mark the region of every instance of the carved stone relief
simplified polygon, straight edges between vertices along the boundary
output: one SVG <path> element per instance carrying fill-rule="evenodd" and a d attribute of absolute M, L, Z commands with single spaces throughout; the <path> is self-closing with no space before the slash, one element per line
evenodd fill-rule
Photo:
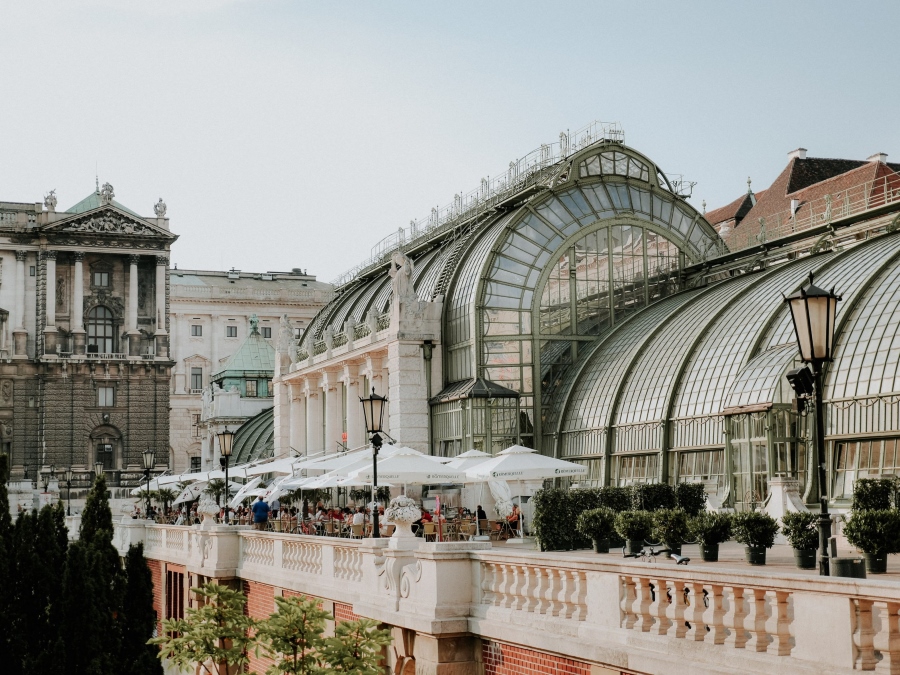
<path fill-rule="evenodd" d="M 13 401 L 13 388 L 14 384 L 12 380 L 7 379 L 0 381 L 0 405 L 7 407 L 12 405 Z"/>
<path fill-rule="evenodd" d="M 79 232 L 112 234 L 145 235 L 157 236 L 159 233 L 152 227 L 116 215 L 112 213 L 105 213 L 82 220 L 73 222 L 62 227 L 61 230 L 67 232 Z"/>
<path fill-rule="evenodd" d="M 57 312 L 66 312 L 67 287 L 66 278 L 63 276 L 58 276 L 56 281 L 55 298 Z"/>

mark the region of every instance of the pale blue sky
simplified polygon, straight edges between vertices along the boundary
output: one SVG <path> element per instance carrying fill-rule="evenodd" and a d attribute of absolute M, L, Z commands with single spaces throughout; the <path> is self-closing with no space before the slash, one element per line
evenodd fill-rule
<path fill-rule="evenodd" d="M 895 57 L 899 2 L 654 2 L 632 3 L 584 2 L 290 2 L 286 0 L 98 0 L 2 1 L 0 52 L 0 200 L 39 201 L 45 191 L 55 187 L 65 209 L 92 191 L 95 171 L 115 186 L 117 200 L 146 215 L 160 195 L 167 201 L 173 230 L 180 235 L 172 259 L 182 268 L 239 268 L 256 271 L 303 267 L 327 281 L 365 257 L 377 240 L 505 168 L 509 161 L 594 119 L 621 122 L 627 143 L 651 157 L 665 170 L 698 181 L 692 203 L 717 208 L 745 191 L 748 174 L 761 190 L 783 169 L 787 152 L 801 145 L 813 156 L 863 159 L 881 150 L 900 162 L 900 76 Z"/>

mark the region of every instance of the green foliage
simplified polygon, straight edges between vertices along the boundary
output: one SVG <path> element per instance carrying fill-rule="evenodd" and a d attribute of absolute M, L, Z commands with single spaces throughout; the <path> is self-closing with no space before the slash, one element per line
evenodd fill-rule
<path fill-rule="evenodd" d="M 678 508 L 684 510 L 687 515 L 691 517 L 695 516 L 705 509 L 707 498 L 705 487 L 702 483 L 693 483 L 681 482 L 674 487 L 676 501 Z"/>
<path fill-rule="evenodd" d="M 154 492 L 156 493 L 154 498 L 157 502 L 161 503 L 164 510 L 176 499 L 180 491 L 176 491 L 169 488 L 161 488 Z"/>
<path fill-rule="evenodd" d="M 589 491 L 596 492 L 599 506 L 610 508 L 617 513 L 631 509 L 631 490 L 629 487 L 607 486 Z"/>
<path fill-rule="evenodd" d="M 213 479 L 208 482 L 206 487 L 203 491 L 203 493 L 209 495 L 215 500 L 217 505 L 221 505 L 221 499 L 226 495 L 227 489 L 224 479 Z"/>
<path fill-rule="evenodd" d="M 844 524 L 843 532 L 850 544 L 859 550 L 869 554 L 881 554 L 894 553 L 900 551 L 900 512 L 889 509 L 877 510 L 854 510 Z"/>
<path fill-rule="evenodd" d="M 777 521 L 764 512 L 746 511 L 735 514 L 733 518 L 732 533 L 736 541 L 747 546 L 756 547 L 771 548 L 774 544 L 774 539 L 779 531 L 779 527 Z"/>
<path fill-rule="evenodd" d="M 650 511 L 654 511 L 662 509 L 673 509 L 677 506 L 674 488 L 667 483 L 649 483 L 645 484 L 639 484 L 631 486 L 632 509 L 636 510 Z"/>
<path fill-rule="evenodd" d="M 386 486 L 380 486 L 376 488 L 376 500 L 381 503 L 386 504 L 390 501 L 390 487 Z"/>
<path fill-rule="evenodd" d="M 852 511 L 879 510 L 884 510 L 892 507 L 896 490 L 896 481 L 892 478 L 882 478 L 878 479 L 858 479 L 854 484 Z"/>
<path fill-rule="evenodd" d="M 600 491 L 596 489 L 547 488 L 538 491 L 533 498 L 534 514 L 532 521 L 532 528 L 542 550 L 570 550 L 590 547 L 590 539 L 578 532 L 575 526 L 578 517 L 582 512 L 602 506 L 600 499 Z"/>
<path fill-rule="evenodd" d="M 101 475 L 96 478 L 92 487 L 87 496 L 85 506 L 82 515 L 80 533 L 80 539 L 88 546 L 93 544 L 100 531 L 107 531 L 111 540 L 113 529 L 112 516 L 108 501 L 108 493 L 105 476 Z"/>
<path fill-rule="evenodd" d="M 635 511 L 628 511 L 620 513 L 616 516 L 615 525 L 616 532 L 623 538 L 627 540 L 631 540 L 642 541 L 648 539 L 651 533 L 653 525 L 653 520 L 650 512 L 641 510 Z"/>
<path fill-rule="evenodd" d="M 683 509 L 663 509 L 651 513 L 653 522 L 651 534 L 654 540 L 663 542 L 668 545 L 673 545 L 677 546 L 684 543 L 688 538 L 688 517 Z"/>
<path fill-rule="evenodd" d="M 143 553 L 143 543 L 130 547 L 125 559 L 125 568 L 126 582 L 123 607 L 122 630 L 122 661 L 130 666 L 128 672 L 137 675 L 163 675 L 162 665 L 157 657 L 157 648 L 146 643 L 153 635 L 156 622 L 156 614 L 153 608 L 153 595 L 152 574 Z"/>
<path fill-rule="evenodd" d="M 322 646 L 326 621 L 334 619 L 329 613 L 319 608 L 316 600 L 304 597 L 276 598 L 277 611 L 267 619 L 257 624 L 256 629 L 257 649 L 261 648 L 269 657 L 275 660 L 275 664 L 266 671 L 268 675 L 278 675 L 282 673 L 293 675 L 309 675 L 327 672 L 321 667 L 319 650 Z"/>
<path fill-rule="evenodd" d="M 7 488 L 9 477 L 9 457 L 5 454 L 0 454 L 0 580 L 4 580 L 0 585 L 0 626 L 10 627 L 11 580 L 12 558 L 14 551 L 11 534 L 12 526 Z M 0 630 L 0 664 L 12 664 L 12 655 L 10 642 L 13 637 L 8 629 Z"/>
<path fill-rule="evenodd" d="M 370 490 L 365 489 L 361 488 L 354 488 L 350 489 L 348 494 L 349 498 L 358 504 L 363 503 L 369 500 Z"/>
<path fill-rule="evenodd" d="M 616 512 L 610 508 L 603 507 L 584 511 L 577 517 L 576 524 L 576 528 L 580 534 L 590 539 L 602 540 L 607 539 L 614 531 Z"/>
<path fill-rule="evenodd" d="M 689 520 L 688 528 L 690 537 L 705 546 L 717 545 L 729 540 L 731 536 L 733 517 L 730 513 L 704 511 Z"/>
<path fill-rule="evenodd" d="M 83 541 L 77 541 L 70 545 L 63 577 L 63 589 L 60 604 L 60 623 L 62 627 L 57 640 L 58 650 L 62 657 L 63 672 L 67 675 L 75 675 L 81 673 L 93 673 L 100 675 L 105 672 L 102 668 L 104 659 L 102 638 L 97 627 L 102 623 L 105 610 L 94 601 L 94 590 L 96 586 L 96 580 L 92 578 L 89 566 L 89 548 Z"/>
<path fill-rule="evenodd" d="M 160 645 L 159 658 L 168 658 L 171 663 L 184 669 L 192 669 L 199 664 L 209 675 L 227 675 L 230 666 L 242 667 L 249 661 L 248 650 L 252 640 L 247 633 L 256 623 L 243 613 L 246 599 L 242 593 L 214 583 L 210 582 L 192 590 L 198 597 L 203 606 L 188 609 L 184 619 L 167 619 L 163 621 L 163 635 L 152 639 L 147 644 Z M 208 660 L 216 666 L 217 674 L 206 667 Z"/>
<path fill-rule="evenodd" d="M 817 549 L 819 535 L 817 527 L 818 521 L 818 515 L 807 511 L 786 513 L 782 518 L 782 532 L 794 549 L 802 550 Z"/>
<path fill-rule="evenodd" d="M 379 624 L 373 619 L 361 618 L 355 621 L 343 622 L 335 626 L 335 635 L 325 640 L 322 652 L 323 659 L 326 664 L 328 673 L 345 673 L 349 675 L 380 675 L 385 671 L 380 665 L 383 648 L 391 644 L 390 629 L 378 629 Z"/>

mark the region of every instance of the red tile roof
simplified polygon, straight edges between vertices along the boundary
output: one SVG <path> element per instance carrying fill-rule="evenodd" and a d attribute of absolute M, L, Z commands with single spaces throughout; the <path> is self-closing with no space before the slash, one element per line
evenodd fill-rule
<path fill-rule="evenodd" d="M 749 193 L 745 193 L 727 205 L 706 213 L 705 217 L 710 224 L 715 225 L 730 220 L 742 219 L 745 214 L 752 208 L 753 202 Z"/>

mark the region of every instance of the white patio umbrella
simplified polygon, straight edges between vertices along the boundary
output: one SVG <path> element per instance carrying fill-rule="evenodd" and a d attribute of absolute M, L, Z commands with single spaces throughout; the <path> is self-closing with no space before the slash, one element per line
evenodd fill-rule
<path fill-rule="evenodd" d="M 229 503 L 229 508 L 233 509 L 237 507 L 241 502 L 244 499 L 248 496 L 250 496 L 249 491 L 257 487 L 262 481 L 261 477 L 256 477 L 241 487 Z"/>
<path fill-rule="evenodd" d="M 521 481 L 540 480 L 565 476 L 583 475 L 587 473 L 587 468 L 582 465 L 539 454 L 533 449 L 518 445 L 514 445 L 504 450 L 495 457 L 471 468 L 466 473 L 469 482 L 504 480 L 515 480 L 521 485 Z M 520 530 L 524 535 L 524 512 L 520 512 L 519 524 Z"/>
<path fill-rule="evenodd" d="M 492 458 L 492 455 L 475 449 L 472 449 L 453 458 L 444 466 L 461 471 L 466 471 Z M 481 538 L 480 521 L 476 514 L 476 536 Z M 483 501 L 483 489 L 484 483 L 480 481 L 480 488 L 479 501 Z"/>
<path fill-rule="evenodd" d="M 456 470 L 447 468 L 437 463 L 432 458 L 410 449 L 406 451 L 402 450 L 392 455 L 379 459 L 377 464 L 378 480 L 380 485 L 382 480 L 389 482 L 411 484 L 427 484 L 460 483 L 465 481 L 466 473 Z M 355 470 L 350 473 L 349 477 L 371 482 L 373 478 L 373 470 L 371 466 Z"/>
<path fill-rule="evenodd" d="M 299 459 L 295 457 L 291 458 L 284 458 L 256 465 L 245 470 L 246 477 L 270 473 L 291 475 L 294 471 L 294 465 L 299 463 Z"/>
<path fill-rule="evenodd" d="M 149 483 L 149 490 L 156 490 L 167 485 L 171 486 L 182 481 L 180 475 L 163 475 L 152 479 Z M 137 496 L 144 493 L 148 490 L 148 485 L 145 483 L 135 488 L 129 493 L 133 496 Z"/>
<path fill-rule="evenodd" d="M 207 485 L 207 481 L 201 481 L 188 484 L 173 502 L 174 505 L 181 503 L 194 501 L 198 498 Z"/>

